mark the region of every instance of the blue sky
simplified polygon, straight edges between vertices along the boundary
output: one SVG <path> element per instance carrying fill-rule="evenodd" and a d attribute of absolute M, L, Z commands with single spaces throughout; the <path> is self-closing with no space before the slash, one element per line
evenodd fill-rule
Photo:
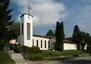
<path fill-rule="evenodd" d="M 30 15 L 31 13 L 34 17 L 34 34 L 46 34 L 46 32 L 50 29 L 56 30 L 55 29 L 56 21 L 61 21 L 59 22 L 63 21 L 64 23 L 64 29 L 66 37 L 71 36 L 73 31 L 74 25 L 76 25 L 77 24 L 80 28 L 81 31 L 89 32 L 91 35 L 91 28 L 90 30 L 91 20 L 91 0 L 12 0 L 9 8 L 14 8 L 13 13 L 12 11 L 13 17 L 12 19 L 15 20 L 19 20 L 19 16 L 23 13 L 27 13 L 27 8 L 25 7 L 29 4 L 30 4 L 32 9 L 31 8 L 31 12 Z M 42 30 L 40 29 L 42 26 Z"/>

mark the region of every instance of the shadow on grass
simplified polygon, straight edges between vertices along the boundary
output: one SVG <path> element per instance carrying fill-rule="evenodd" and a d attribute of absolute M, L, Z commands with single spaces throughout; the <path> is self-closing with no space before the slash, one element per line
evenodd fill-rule
<path fill-rule="evenodd" d="M 91 64 L 91 60 L 79 59 L 71 59 L 73 60 L 69 60 L 59 61 L 59 63 L 70 64 Z"/>
<path fill-rule="evenodd" d="M 8 53 L 4 51 L 0 51 L 0 64 L 15 64 L 15 63 L 11 58 Z"/>

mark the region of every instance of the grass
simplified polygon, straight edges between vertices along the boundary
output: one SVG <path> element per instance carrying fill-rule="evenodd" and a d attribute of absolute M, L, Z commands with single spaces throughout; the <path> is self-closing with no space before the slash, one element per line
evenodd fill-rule
<path fill-rule="evenodd" d="M 77 55 L 86 54 L 86 52 L 77 50 L 70 50 L 58 51 L 51 51 L 47 50 L 49 51 L 42 51 L 42 54 L 46 56 L 46 55 L 53 56 L 67 56 L 77 54 Z"/>
<path fill-rule="evenodd" d="M 84 51 L 74 50 L 70 50 L 60 51 L 56 51 L 46 50 L 48 51 L 43 51 L 39 53 L 29 53 L 28 55 L 30 58 L 30 60 L 40 60 L 41 58 L 41 61 L 44 57 L 46 59 L 47 58 L 51 58 L 51 59 L 55 58 L 59 59 L 66 58 L 70 58 L 79 57 L 79 55 L 88 54 Z M 64 56 L 64 57 L 63 58 L 63 56 Z"/>
<path fill-rule="evenodd" d="M 10 57 L 7 52 L 3 51 L 0 51 L 0 64 L 15 64 L 15 63 Z"/>

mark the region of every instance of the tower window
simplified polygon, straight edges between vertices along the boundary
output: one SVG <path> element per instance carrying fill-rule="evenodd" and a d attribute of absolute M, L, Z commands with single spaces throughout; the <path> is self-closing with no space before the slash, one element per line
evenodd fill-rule
<path fill-rule="evenodd" d="M 30 23 L 27 23 L 27 40 L 30 40 Z"/>
<path fill-rule="evenodd" d="M 32 46 L 34 46 L 34 38 L 32 41 Z"/>
<path fill-rule="evenodd" d="M 23 23 L 21 24 L 22 26 L 22 36 L 23 34 Z"/>

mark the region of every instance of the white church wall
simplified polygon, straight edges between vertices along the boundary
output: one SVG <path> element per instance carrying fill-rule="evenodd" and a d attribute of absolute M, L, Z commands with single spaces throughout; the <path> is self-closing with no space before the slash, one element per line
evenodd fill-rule
<path fill-rule="evenodd" d="M 21 45 L 25 45 L 26 46 L 31 47 L 32 43 L 33 30 L 32 27 L 33 29 L 33 23 L 32 25 L 33 20 L 33 16 L 27 14 L 23 14 L 21 17 L 20 28 L 20 41 Z M 29 23 L 30 27 L 29 31 L 30 29 L 30 31 L 29 35 L 30 33 L 30 39 L 27 39 L 27 23 Z M 23 31 L 22 31 L 22 27 L 23 29 Z M 22 35 L 22 32 L 24 33 Z M 23 27 L 22 26 L 23 23 Z"/>
<path fill-rule="evenodd" d="M 23 19 L 24 21 L 23 17 L 21 17 L 20 28 L 20 33 L 19 37 L 21 38 L 17 38 L 21 40 L 18 40 L 19 44 L 24 45 L 24 34 L 23 35 L 22 32 L 22 23 L 24 28 L 24 26 L 23 21 L 24 23 Z M 23 28 L 23 33 L 24 33 L 24 29 Z"/>
<path fill-rule="evenodd" d="M 77 45 L 76 44 L 68 43 L 64 43 L 64 50 L 77 50 Z"/>
<path fill-rule="evenodd" d="M 24 44 L 25 45 L 31 47 L 32 45 L 32 41 L 33 31 L 32 27 L 33 29 L 33 23 L 32 25 L 33 19 L 33 17 L 29 15 L 30 16 L 26 15 L 25 16 L 24 20 L 25 18 L 24 22 L 24 26 L 25 24 L 24 29 L 24 34 L 25 32 L 24 37 L 24 41 L 25 39 Z M 30 39 L 28 41 L 27 36 L 27 27 L 28 29 L 27 24 L 28 22 L 30 25 Z"/>
<path fill-rule="evenodd" d="M 49 42 L 50 40 L 49 38 L 44 38 L 44 37 L 37 37 L 37 36 L 33 36 L 33 39 L 34 41 L 32 42 L 32 47 L 34 45 L 34 46 L 37 46 L 37 40 L 38 40 L 38 46 L 40 48 L 40 50 L 49 50 L 48 43 L 51 43 Z M 42 44 L 41 44 L 41 40 L 42 40 Z M 45 41 L 46 41 L 46 45 L 45 45 Z M 43 46 L 41 47 L 41 45 Z M 51 45 L 51 44 L 50 44 Z M 45 47 L 46 46 L 46 47 Z"/>

